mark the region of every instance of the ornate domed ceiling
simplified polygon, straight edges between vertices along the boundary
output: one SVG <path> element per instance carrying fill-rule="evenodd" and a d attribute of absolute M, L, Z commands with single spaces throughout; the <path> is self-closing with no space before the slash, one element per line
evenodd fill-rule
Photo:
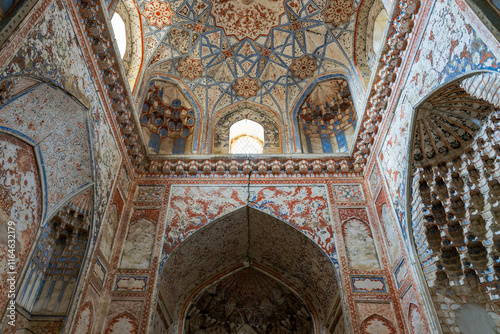
<path fill-rule="evenodd" d="M 237 102 L 247 100 L 261 104 L 286 117 L 311 79 L 330 73 L 345 73 L 352 81 L 351 86 L 357 91 L 356 98 L 362 100 L 362 87 L 353 60 L 353 39 L 357 2 L 352 0 L 238 0 L 234 1 L 220 0 L 171 1 L 165 2 L 136 0 L 142 18 L 144 53 L 140 88 L 135 94 L 144 94 L 151 75 L 162 75 L 178 83 L 193 95 L 203 112 L 209 116 Z"/>
<path fill-rule="evenodd" d="M 460 81 L 438 92 L 425 103 L 419 107 L 415 127 L 415 135 L 413 147 L 413 156 L 415 163 L 420 165 L 433 164 L 452 158 L 454 154 L 471 143 L 477 133 L 480 129 L 480 125 L 487 117 L 492 110 L 490 104 L 483 100 L 474 97 L 463 90 L 460 86 Z"/>

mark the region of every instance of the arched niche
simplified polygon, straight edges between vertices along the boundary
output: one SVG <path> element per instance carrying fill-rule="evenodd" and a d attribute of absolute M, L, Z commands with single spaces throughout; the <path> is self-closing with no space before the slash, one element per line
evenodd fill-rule
<path fill-rule="evenodd" d="M 231 126 L 229 131 L 230 133 L 229 139 L 230 145 L 230 153 L 235 154 L 258 154 L 263 153 L 264 143 L 264 128 L 258 123 L 248 119 L 244 119 L 235 123 Z"/>
<path fill-rule="evenodd" d="M 216 115 L 213 123 L 212 136 L 212 154 L 226 154 L 230 152 L 230 127 L 237 122 L 247 119 L 255 122 L 261 125 L 264 129 L 264 149 L 263 153 L 270 154 L 282 153 L 281 123 L 279 117 L 273 112 L 267 109 L 251 103 L 241 103 L 223 111 Z"/>
<path fill-rule="evenodd" d="M 373 314 L 363 321 L 360 327 L 362 334 L 382 334 L 380 333 L 389 334 L 396 334 L 397 330 L 391 322 L 382 316 L 377 314 Z"/>
<path fill-rule="evenodd" d="M 437 89 L 424 99 L 416 108 L 414 114 L 408 171 L 411 190 L 408 201 L 409 229 L 435 306 L 437 310 L 444 308 L 457 309 L 464 301 L 475 302 L 497 313 L 499 309 L 493 301 L 498 298 L 498 275 L 489 275 L 498 269 L 493 259 L 497 258 L 499 249 L 493 247 L 495 234 L 500 230 L 500 210 L 498 206 L 500 199 L 500 162 L 498 156 L 500 152 L 499 102 L 498 93 L 500 77 L 497 73 L 485 72 L 462 78 Z M 458 313 L 453 313 L 450 317 L 438 316 L 444 331 L 459 331 L 458 326 L 450 322 Z M 448 295 L 454 297 L 442 300 L 439 295 Z"/>
<path fill-rule="evenodd" d="M 88 187 L 74 196 L 60 208 L 58 212 L 47 221 L 38 237 L 25 274 L 20 285 L 19 293 L 16 299 L 17 303 L 31 316 L 53 316 L 55 321 L 63 321 L 67 314 L 76 291 L 79 278 L 85 260 L 91 232 L 93 211 L 93 187 Z"/>
<path fill-rule="evenodd" d="M 132 334 L 137 334 L 139 331 L 139 325 L 137 319 L 132 315 L 126 312 L 125 312 L 116 316 L 109 321 L 106 327 L 105 334 L 123 333 Z"/>
<path fill-rule="evenodd" d="M 387 24 L 388 20 L 388 15 L 385 9 L 381 9 L 376 17 L 373 25 L 372 36 L 372 45 L 375 55 L 379 53 L 382 47 L 383 40 L 385 28 Z"/>
<path fill-rule="evenodd" d="M 116 13 L 112 16 L 111 21 L 111 23 L 113 28 L 114 36 L 117 43 L 118 48 L 121 58 L 124 56 L 127 48 L 127 35 L 126 30 L 125 23 L 120 14 Z"/>
<path fill-rule="evenodd" d="M 357 119 L 357 114 L 347 79 L 341 78 L 336 78 L 317 83 L 309 94 L 304 100 L 297 115 L 297 121 L 301 144 L 303 153 L 348 153 L 354 141 L 354 137 Z"/>
<path fill-rule="evenodd" d="M 370 225 L 356 218 L 352 218 L 343 223 L 342 230 L 349 266 L 351 269 L 364 270 L 372 270 L 381 268 L 379 258 Z"/>
<path fill-rule="evenodd" d="M 333 311 L 339 311 L 334 306 L 339 297 L 340 289 L 332 261 L 318 245 L 298 230 L 271 216 L 252 208 L 243 207 L 210 223 L 187 238 L 168 255 L 159 278 L 159 302 L 165 310 L 166 318 L 171 319 L 173 327 L 179 326 L 180 332 L 188 333 L 184 321 L 201 298 L 212 298 L 216 290 L 232 284 L 240 285 L 242 280 L 261 280 L 268 283 L 284 293 L 298 300 L 304 309 L 301 314 L 310 313 L 314 323 L 315 333 L 324 327 Z M 239 283 L 235 283 L 235 277 Z"/>
<path fill-rule="evenodd" d="M 162 80 L 151 80 L 147 87 L 139 118 L 146 146 L 150 154 L 188 154 L 192 153 L 195 139 L 195 132 L 197 129 L 198 116 L 192 102 L 186 96 L 180 87 L 175 83 Z"/>
<path fill-rule="evenodd" d="M 76 317 L 75 325 L 73 333 L 76 334 L 89 334 L 91 331 L 92 326 L 94 321 L 93 316 L 94 318 L 94 310 L 92 305 L 90 302 L 86 302 L 79 313 L 77 319 Z"/>
<path fill-rule="evenodd" d="M 115 236 L 118 226 L 119 222 L 120 214 L 117 203 L 113 203 L 108 206 L 105 218 L 101 226 L 101 239 L 99 244 L 99 248 L 105 260 L 109 262 L 111 254 L 113 247 Z"/>
<path fill-rule="evenodd" d="M 120 268 L 135 269 L 148 269 L 150 265 L 154 244 L 150 240 L 151 236 L 156 234 L 156 226 L 154 222 L 145 218 L 139 218 L 139 219 L 131 221 L 128 228 L 127 235 L 123 246 L 123 250 L 119 266 Z"/>
<path fill-rule="evenodd" d="M 363 0 L 358 9 L 357 20 L 355 30 L 355 52 L 354 50 L 355 61 L 363 82 L 366 87 L 369 83 L 372 73 L 377 68 L 377 55 L 380 51 L 374 49 L 374 40 L 378 41 L 378 44 L 382 44 L 382 40 L 388 17 L 382 0 Z M 382 49 L 383 45 L 379 47 Z"/>

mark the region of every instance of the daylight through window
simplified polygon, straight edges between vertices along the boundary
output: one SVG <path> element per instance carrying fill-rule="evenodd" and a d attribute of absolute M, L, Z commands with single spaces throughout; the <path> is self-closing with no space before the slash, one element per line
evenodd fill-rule
<path fill-rule="evenodd" d="M 120 57 L 123 58 L 124 54 L 125 54 L 127 41 L 126 38 L 126 33 L 125 24 L 123 20 L 120 16 L 119 14 L 115 13 L 113 16 L 111 21 L 113 29 L 118 46 L 120 54 Z"/>
<path fill-rule="evenodd" d="M 264 146 L 264 129 L 259 123 L 246 119 L 244 119 L 233 124 L 230 129 L 230 153 L 235 154 L 262 154 Z"/>

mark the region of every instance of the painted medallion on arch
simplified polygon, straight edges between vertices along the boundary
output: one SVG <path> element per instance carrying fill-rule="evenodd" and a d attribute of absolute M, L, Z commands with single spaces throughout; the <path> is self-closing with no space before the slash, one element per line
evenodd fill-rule
<path fill-rule="evenodd" d="M 84 306 L 79 313 L 78 317 L 76 321 L 75 328 L 73 331 L 73 334 L 86 334 L 90 333 L 91 328 L 92 324 L 92 318 L 93 314 L 92 309 L 90 302 L 89 302 L 84 305 Z"/>
<path fill-rule="evenodd" d="M 123 313 L 113 318 L 107 326 L 105 334 L 138 334 L 138 324 L 136 319 L 132 316 L 126 313 Z"/>
<path fill-rule="evenodd" d="M 366 270 L 380 269 L 380 264 L 372 233 L 369 225 L 358 219 L 352 218 L 343 224 L 342 229 L 347 256 L 349 264 L 349 267 L 353 269 Z"/>
<path fill-rule="evenodd" d="M 335 247 L 326 187 L 322 186 L 265 186 L 257 185 L 250 188 L 250 206 L 286 222 L 295 227 L 311 238 L 330 255 L 335 254 Z M 170 253 L 182 241 L 188 236 L 206 224 L 247 204 L 248 186 L 172 186 L 171 191 L 170 208 L 168 212 L 164 251 Z"/>

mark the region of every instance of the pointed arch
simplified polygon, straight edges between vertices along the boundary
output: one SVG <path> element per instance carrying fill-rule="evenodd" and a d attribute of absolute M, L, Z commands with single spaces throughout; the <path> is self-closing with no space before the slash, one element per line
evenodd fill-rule
<path fill-rule="evenodd" d="M 123 248 L 119 266 L 120 268 L 135 269 L 148 269 L 151 261 L 154 244 L 148 240 L 151 236 L 156 234 L 156 223 L 150 219 L 141 217 L 130 222 Z"/>
<path fill-rule="evenodd" d="M 427 333 L 427 327 L 424 319 L 418 306 L 411 302 L 408 308 L 408 326 L 409 324 L 411 334 L 423 334 Z"/>
<path fill-rule="evenodd" d="M 417 270 L 422 280 L 422 297 L 439 309 L 441 302 L 433 297 L 444 292 L 459 297 L 465 294 L 485 306 L 489 303 L 484 291 L 477 290 L 477 280 L 484 269 L 494 271 L 493 264 L 486 265 L 492 252 L 483 245 L 494 242 L 485 229 L 484 217 L 492 216 L 493 221 L 500 219 L 491 207 L 484 207 L 485 201 L 499 201 L 495 189 L 498 182 L 496 161 L 500 147 L 498 132 L 498 93 L 500 85 L 500 74 L 483 71 L 467 73 L 435 89 L 421 99 L 414 109 L 412 117 L 407 170 L 407 188 L 412 190 L 407 192 L 406 214 L 410 253 L 421 262 Z M 442 322 L 443 329 L 454 328 L 453 324 Z M 476 188 L 479 181 L 486 180 L 485 188 Z M 425 311 L 438 318 L 435 310 L 430 308 Z M 457 283 L 460 279 L 464 281 L 459 291 Z M 447 306 L 454 302 L 448 298 Z M 426 273 L 424 278 L 422 268 Z"/>
<path fill-rule="evenodd" d="M 127 42 L 126 45 L 126 49 L 122 61 L 131 91 L 136 92 L 137 85 L 139 76 L 143 68 L 144 55 L 143 38 L 141 16 L 138 8 L 134 0 L 114 0 L 118 3 L 112 5 L 115 6 L 115 13 L 121 17 L 125 25 Z"/>
<path fill-rule="evenodd" d="M 81 309 L 75 322 L 74 329 L 72 333 L 75 334 L 90 334 L 93 324 L 94 318 L 93 320 L 94 314 L 94 308 L 90 301 L 84 304 Z"/>
<path fill-rule="evenodd" d="M 374 49 L 373 40 L 374 42 L 374 29 L 376 26 L 376 18 L 383 10 L 387 14 L 383 1 L 379 0 L 363 0 L 359 6 L 357 11 L 355 32 L 354 41 L 354 62 L 363 83 L 365 87 L 368 87 L 373 71 L 376 70 L 377 62 L 377 56 L 381 52 Z M 380 43 L 384 42 L 383 38 L 387 23 L 387 18 L 381 30 Z M 380 48 L 383 49 L 383 44 Z"/>
<path fill-rule="evenodd" d="M 334 121 L 333 124 L 325 124 L 323 119 L 317 124 L 319 130 L 322 125 L 325 129 L 330 125 L 330 130 L 334 130 L 332 134 L 334 137 L 336 132 L 344 134 L 346 129 L 350 129 L 347 131 L 349 142 L 346 142 L 346 150 L 334 152 L 344 154 L 348 152 L 352 147 L 350 141 L 354 140 L 356 132 L 356 121 L 358 117 L 359 98 L 352 98 L 351 92 L 356 92 L 349 73 L 338 72 L 317 77 L 306 86 L 297 97 L 294 102 L 289 117 L 292 117 L 293 127 L 290 127 L 292 140 L 289 141 L 293 144 L 292 150 L 295 152 L 310 153 L 305 151 L 308 147 L 307 140 L 302 134 L 302 129 L 303 123 L 299 122 L 299 115 L 303 115 L 306 110 L 308 114 L 313 115 L 315 111 L 321 119 L 327 111 L 325 102 L 328 102 L 328 109 L 332 111 L 332 117 L 335 113 L 335 117 L 330 118 L 330 113 L 326 117 Z M 349 100 L 350 110 L 344 116 L 348 116 L 344 122 L 338 121 L 333 119 L 339 115 L 339 109 L 337 103 L 338 98 L 335 99 L 327 94 L 329 101 L 325 101 L 320 97 L 326 95 L 319 92 L 322 85 L 327 85 L 333 82 L 337 82 L 341 84 L 345 90 L 345 98 Z M 309 100 L 311 95 L 317 95 L 316 100 L 321 101 L 322 106 L 311 106 Z M 335 89 L 332 93 L 332 95 L 340 92 L 340 96 L 344 99 L 344 89 Z M 352 125 L 341 129 L 335 129 L 341 123 L 347 125 Z M 347 110 L 346 106 L 340 110 Z M 331 87 L 325 89 L 331 91 Z"/>
<path fill-rule="evenodd" d="M 249 207 L 243 207 L 217 219 L 199 229 L 188 237 L 169 254 L 161 270 L 159 281 L 159 293 L 169 313 L 178 325 L 188 308 L 190 300 L 207 286 L 233 272 L 247 266 L 263 271 L 268 275 L 278 278 L 293 290 L 303 297 L 317 321 L 325 323 L 340 292 L 335 269 L 331 260 L 324 250 L 297 229 L 282 221 L 265 213 Z M 203 261 L 189 259 L 196 254 L 203 257 Z M 312 268 L 321 268 L 320 275 Z M 184 263 L 179 267 L 177 263 Z"/>
<path fill-rule="evenodd" d="M 270 109 L 261 105 L 244 101 L 236 104 L 217 113 L 214 117 L 213 123 L 210 130 L 209 135 L 211 135 L 211 154 L 225 154 L 229 153 L 230 140 L 229 136 L 231 126 L 237 122 L 246 119 L 260 124 L 264 129 L 264 153 L 282 153 L 284 141 L 282 137 L 282 121 L 278 115 Z"/>
<path fill-rule="evenodd" d="M 19 293 L 16 300 L 31 316 L 37 316 L 50 315 L 63 321 L 66 316 L 80 281 L 82 269 L 87 258 L 88 248 L 93 222 L 93 206 L 94 190 L 91 186 L 85 188 L 76 194 L 61 207 L 58 212 L 49 218 L 39 234 L 21 283 Z"/>

